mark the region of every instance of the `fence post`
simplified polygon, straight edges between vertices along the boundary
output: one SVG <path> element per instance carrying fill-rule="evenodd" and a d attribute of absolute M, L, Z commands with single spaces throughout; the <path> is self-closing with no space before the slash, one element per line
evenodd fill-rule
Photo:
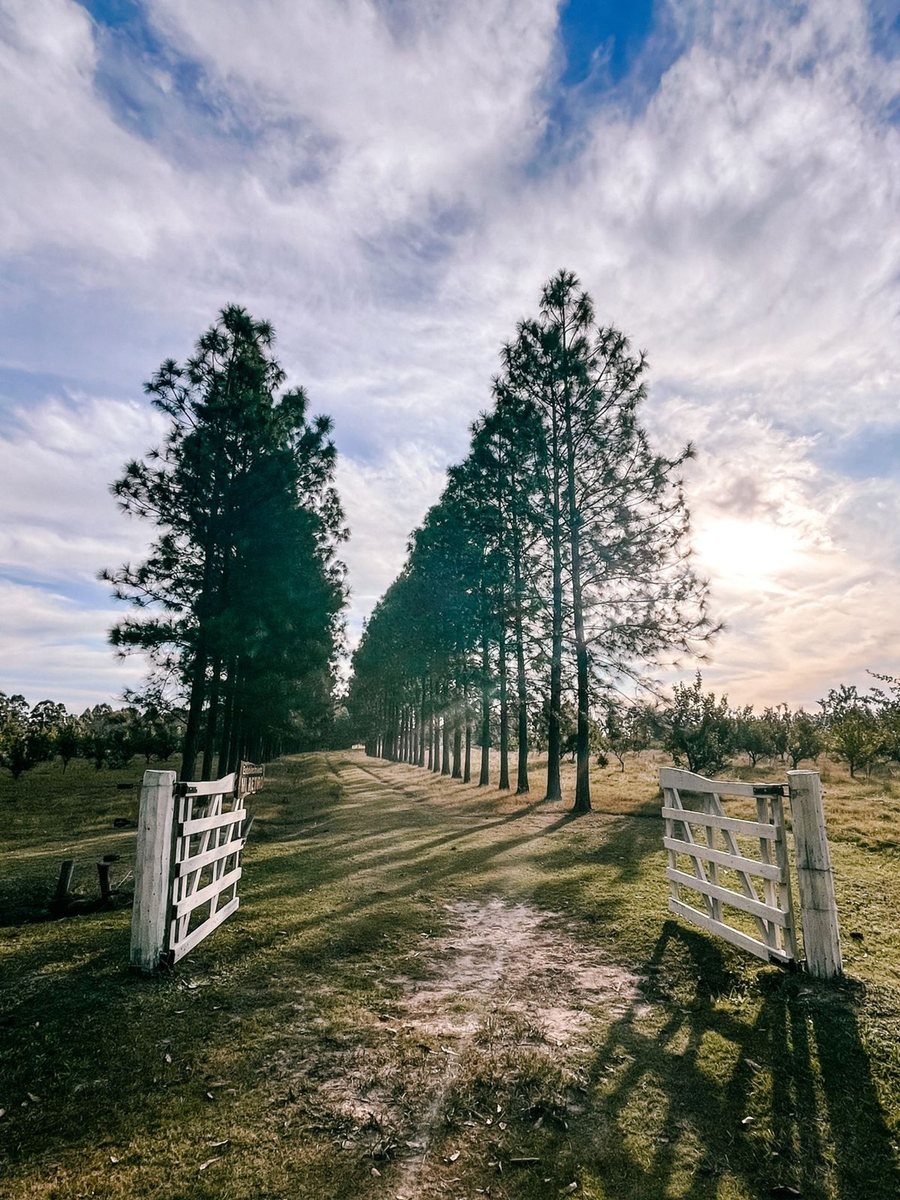
<path fill-rule="evenodd" d="M 135 891 L 131 938 L 131 962 L 143 972 L 156 971 L 165 948 L 170 895 L 170 880 L 175 808 L 175 772 L 146 770 L 143 777 L 140 801 L 135 872 Z"/>
<path fill-rule="evenodd" d="M 826 832 L 820 778 L 817 771 L 787 771 L 789 784 L 806 966 L 811 975 L 824 979 L 832 978 L 842 972 L 842 960 L 833 875 Z"/>

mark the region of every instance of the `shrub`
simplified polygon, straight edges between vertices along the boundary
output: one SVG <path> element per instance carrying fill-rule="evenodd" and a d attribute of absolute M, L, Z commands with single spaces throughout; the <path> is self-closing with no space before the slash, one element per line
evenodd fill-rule
<path fill-rule="evenodd" d="M 664 746 L 671 753 L 676 766 L 686 762 L 690 770 L 711 776 L 724 768 L 734 747 L 734 723 L 726 696 L 717 699 L 714 693 L 703 692 L 702 677 L 698 670 L 693 684 L 682 683 L 675 686 L 671 705 L 667 711 L 667 728 Z"/>

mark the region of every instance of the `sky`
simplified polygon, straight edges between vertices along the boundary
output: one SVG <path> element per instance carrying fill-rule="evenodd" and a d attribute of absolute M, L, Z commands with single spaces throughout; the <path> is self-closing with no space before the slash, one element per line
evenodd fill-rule
<path fill-rule="evenodd" d="M 339 487 L 349 520 L 350 639 L 402 564 L 408 535 L 441 492 L 445 468 L 465 455 L 470 422 L 488 405 L 500 347 L 523 317 L 536 315 L 541 285 L 562 266 L 576 272 L 594 299 L 599 320 L 619 326 L 651 362 L 644 420 L 660 450 L 696 445 L 686 482 L 698 566 L 710 579 L 713 614 L 726 625 L 703 668 L 705 682 L 737 703 L 814 705 L 837 682 L 867 682 L 866 669 L 900 673 L 900 70 L 898 0 L 631 0 L 190 0 L 0 0 L 0 644 L 0 689 L 81 706 L 114 698 L 141 679 L 141 662 L 115 660 L 105 634 L 119 613 L 97 571 L 140 556 L 149 531 L 119 514 L 107 488 L 126 460 L 151 448 L 163 432 L 141 389 L 163 358 L 183 359 L 222 306 L 236 301 L 275 325 L 280 362 L 335 424 Z"/>

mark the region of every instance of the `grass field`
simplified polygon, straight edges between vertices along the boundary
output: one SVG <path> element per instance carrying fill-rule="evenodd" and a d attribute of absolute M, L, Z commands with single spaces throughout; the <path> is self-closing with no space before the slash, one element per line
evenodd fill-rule
<path fill-rule="evenodd" d="M 425 1196 L 534 1198 L 573 1194 L 603 1200 L 788 1197 L 895 1200 L 900 1193 L 900 855 L 897 838 L 900 803 L 888 781 L 850 781 L 838 767 L 823 767 L 847 976 L 840 985 L 822 985 L 747 957 L 730 946 L 667 919 L 654 755 L 595 776 L 595 813 L 572 820 L 563 807 L 432 777 L 415 768 L 337 752 L 286 759 L 270 767 L 247 852 L 240 912 L 172 972 L 151 980 L 134 976 L 127 967 L 130 913 L 126 905 L 53 920 L 45 911 L 62 858 L 77 858 L 76 886 L 93 899 L 98 858 L 116 853 L 113 881 L 130 871 L 135 831 L 113 829 L 115 816 L 136 816 L 136 791 L 116 790 L 143 770 L 96 773 L 84 764 L 39 769 L 18 783 L 0 781 L 0 1195 L 18 1200 L 155 1197 L 342 1200 Z"/>

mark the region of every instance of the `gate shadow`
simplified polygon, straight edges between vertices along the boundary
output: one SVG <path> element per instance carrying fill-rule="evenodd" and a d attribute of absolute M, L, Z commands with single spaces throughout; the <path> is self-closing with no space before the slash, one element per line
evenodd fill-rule
<path fill-rule="evenodd" d="M 776 967 L 757 976 L 757 995 L 734 992 L 739 977 L 729 970 L 717 942 L 668 920 L 645 968 L 645 995 L 659 1004 L 661 1016 L 655 1022 L 637 1008 L 616 1022 L 590 1061 L 589 1078 L 595 1097 L 592 1121 L 601 1114 L 603 1134 L 585 1133 L 594 1146 L 597 1171 L 606 1186 L 618 1181 L 621 1195 L 651 1199 L 677 1194 L 687 1200 L 710 1200 L 735 1180 L 752 1196 L 801 1196 L 808 1200 L 896 1200 L 900 1187 L 895 1147 L 878 1098 L 856 1010 L 858 984 L 824 985 Z M 640 1144 L 636 1144 L 636 1109 L 642 1111 Z M 689 979 L 694 993 L 685 1002 L 683 986 Z M 670 982 L 679 990 L 673 1003 Z"/>

